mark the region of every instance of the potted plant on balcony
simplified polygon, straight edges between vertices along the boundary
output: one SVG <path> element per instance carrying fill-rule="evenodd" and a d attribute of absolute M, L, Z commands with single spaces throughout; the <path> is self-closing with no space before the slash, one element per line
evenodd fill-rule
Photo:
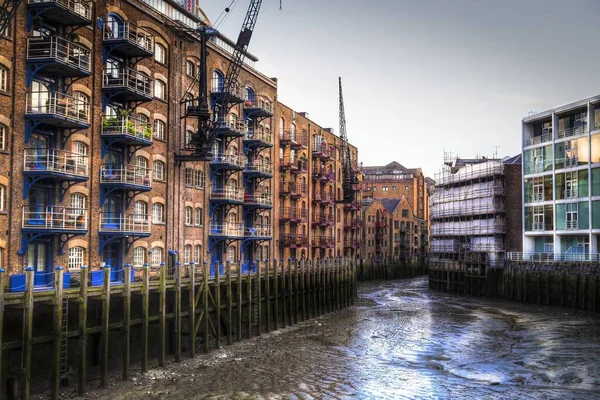
<path fill-rule="evenodd" d="M 146 140 L 150 140 L 152 136 L 152 129 L 151 127 L 147 125 L 144 129 L 143 132 L 144 137 Z"/>
<path fill-rule="evenodd" d="M 118 124 L 118 122 L 117 117 L 105 117 L 102 122 L 102 128 L 104 132 L 108 132 L 113 131 L 115 130 Z"/>

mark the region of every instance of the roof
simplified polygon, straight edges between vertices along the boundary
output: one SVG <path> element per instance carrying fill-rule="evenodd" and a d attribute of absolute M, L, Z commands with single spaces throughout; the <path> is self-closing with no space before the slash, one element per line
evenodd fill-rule
<path fill-rule="evenodd" d="M 396 209 L 401 202 L 401 199 L 382 199 L 380 200 L 382 204 L 386 209 L 390 215 L 393 214 Z"/>
<path fill-rule="evenodd" d="M 418 169 L 410 169 L 405 167 L 401 164 L 396 161 L 395 161 L 383 166 L 364 166 L 360 168 L 362 172 L 367 175 L 380 173 L 381 174 L 396 174 L 400 172 L 403 173 L 411 174 L 415 173 Z"/>
<path fill-rule="evenodd" d="M 515 165 L 521 165 L 522 163 L 522 154 L 517 154 L 516 156 L 508 158 L 503 161 L 504 164 Z"/>

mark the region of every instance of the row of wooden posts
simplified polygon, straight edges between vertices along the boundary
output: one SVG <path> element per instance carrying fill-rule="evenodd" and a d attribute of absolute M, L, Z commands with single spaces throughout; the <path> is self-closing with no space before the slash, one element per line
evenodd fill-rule
<path fill-rule="evenodd" d="M 85 396 L 90 358 L 88 351 L 88 337 L 99 338 L 100 386 L 105 386 L 108 380 L 110 355 L 121 350 L 122 364 L 122 379 L 126 380 L 130 377 L 132 328 L 140 329 L 141 335 L 140 368 L 143 373 L 149 369 L 149 335 L 158 335 L 158 343 L 152 342 L 154 347 L 158 347 L 158 366 L 165 366 L 168 348 L 172 349 L 176 363 L 182 359 L 182 337 L 187 336 L 187 355 L 193 358 L 199 349 L 207 353 L 211 347 L 220 348 L 224 342 L 229 345 L 238 340 L 271 331 L 331 312 L 353 304 L 356 293 L 356 260 L 347 258 L 258 262 L 256 272 L 243 274 L 240 264 L 226 263 L 223 275 L 217 263 L 214 268 L 214 276 L 210 276 L 209 264 L 172 265 L 162 266 L 155 272 L 148 266 L 143 266 L 139 277 L 132 281 L 131 266 L 124 266 L 124 281 L 118 285 L 111 281 L 111 268 L 103 268 L 103 286 L 89 286 L 89 269 L 82 267 L 79 288 L 63 289 L 64 269 L 56 268 L 53 290 L 34 290 L 34 269 L 26 269 L 26 287 L 23 293 L 5 293 L 6 273 L 0 271 L 0 375 L 2 372 L 2 354 L 8 350 L 21 349 L 21 375 L 12 378 L 17 380 L 21 399 L 29 399 L 31 391 L 32 361 L 34 346 L 51 345 L 51 389 L 52 399 L 58 398 L 67 371 L 75 366 L 77 378 L 77 393 Z M 52 334 L 33 336 L 39 309 L 34 316 L 35 305 L 40 303 L 52 305 Z M 6 307 L 22 309 L 22 327 L 4 325 Z M 2 336 L 4 329 L 22 329 L 22 339 L 3 343 Z M 119 335 L 121 345 L 114 345 L 108 336 L 111 331 Z M 75 338 L 75 360 L 65 354 Z M 101 308 L 101 318 L 94 318 L 87 307 Z M 69 313 L 69 304 L 77 304 L 76 313 Z M 12 397 L 5 387 L 0 394 Z M 0 386 L 7 378 L 0 376 Z"/>

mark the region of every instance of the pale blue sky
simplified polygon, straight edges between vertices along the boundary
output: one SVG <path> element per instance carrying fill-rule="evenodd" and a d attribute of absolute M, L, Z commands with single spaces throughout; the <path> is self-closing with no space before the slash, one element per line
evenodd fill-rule
<path fill-rule="evenodd" d="M 260 59 L 256 66 L 262 73 L 279 78 L 279 100 L 298 111 L 306 111 L 320 126 L 338 128 L 338 105 L 337 76 L 343 78 L 348 139 L 359 148 L 359 159 L 366 165 L 379 165 L 395 160 L 408 167 L 421 167 L 430 177 L 440 170 L 444 149 L 468 158 L 478 154 L 492 156 L 497 145 L 501 156 L 520 153 L 521 119 L 531 111 L 540 111 L 600 93 L 600 51 L 596 45 L 600 32 L 600 0 L 283 0 L 283 10 L 279 12 L 279 0 L 264 0 L 249 50 Z M 226 35 L 236 40 L 249 0 L 237 0 L 235 6 L 220 30 Z M 232 0 L 200 0 L 200 6 L 213 21 Z"/>

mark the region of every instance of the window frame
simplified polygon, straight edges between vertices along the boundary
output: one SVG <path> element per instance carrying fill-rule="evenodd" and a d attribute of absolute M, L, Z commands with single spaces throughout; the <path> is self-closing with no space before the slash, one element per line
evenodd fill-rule
<path fill-rule="evenodd" d="M 160 79 L 155 79 L 154 90 L 154 96 L 156 99 L 166 101 L 167 85 L 165 82 Z"/>
<path fill-rule="evenodd" d="M 85 265 L 85 252 L 86 252 L 85 248 L 78 246 L 69 248 L 68 259 L 68 271 L 80 270 L 83 265 Z M 71 254 L 77 252 L 80 254 Z"/>
<path fill-rule="evenodd" d="M 165 173 L 166 167 L 165 163 L 161 160 L 154 160 L 153 163 L 153 180 L 156 181 L 165 181 Z M 161 166 L 159 170 L 157 170 L 157 166 Z"/>
<path fill-rule="evenodd" d="M 156 202 L 152 204 L 152 223 L 155 224 L 164 224 L 165 222 L 165 208 L 164 204 Z M 160 212 L 159 214 L 155 211 L 160 208 Z M 156 216 L 158 215 L 160 216 L 159 220 L 154 217 Z"/>
<path fill-rule="evenodd" d="M 10 70 L 6 65 L 2 64 L 0 64 L 0 92 L 9 93 L 10 83 Z"/>
<path fill-rule="evenodd" d="M 163 261 L 164 254 L 164 250 L 161 246 L 157 246 L 151 249 L 152 253 L 150 259 L 150 265 L 153 266 L 160 266 Z M 160 252 L 160 258 L 159 256 L 157 261 L 157 254 L 159 254 Z"/>
<path fill-rule="evenodd" d="M 165 65 L 167 64 L 167 48 L 161 44 L 156 42 L 155 43 L 154 56 L 154 60 L 160 64 Z M 160 48 L 160 51 L 156 50 Z M 161 55 L 159 58 L 159 54 Z"/>
<path fill-rule="evenodd" d="M 186 226 L 193 226 L 193 209 L 191 206 L 187 206 L 185 207 L 184 224 Z"/>
<path fill-rule="evenodd" d="M 201 207 L 198 207 L 194 208 L 194 225 L 198 227 L 204 226 L 203 225 L 203 210 Z"/>
<path fill-rule="evenodd" d="M 139 246 L 134 248 L 133 257 L 132 263 L 133 267 L 143 267 L 146 262 L 146 248 Z M 139 258 L 141 254 L 142 263 L 139 263 Z"/>
<path fill-rule="evenodd" d="M 7 198 L 6 200 L 7 192 L 7 187 L 4 185 L 0 184 L 0 212 L 7 212 L 6 208 Z"/>
<path fill-rule="evenodd" d="M 0 123 L 0 151 L 6 151 L 7 145 L 8 131 L 8 127 L 4 124 Z"/>
<path fill-rule="evenodd" d="M 163 121 L 159 119 L 155 119 L 154 124 L 154 131 L 153 135 L 154 139 L 165 141 L 166 139 L 166 123 Z"/>

